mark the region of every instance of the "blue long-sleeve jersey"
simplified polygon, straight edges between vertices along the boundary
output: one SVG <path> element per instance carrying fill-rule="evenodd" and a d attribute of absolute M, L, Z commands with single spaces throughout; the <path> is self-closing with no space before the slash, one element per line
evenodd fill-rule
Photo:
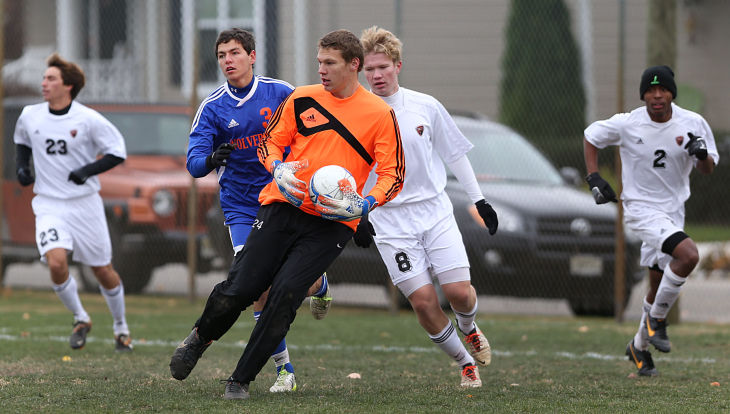
<path fill-rule="evenodd" d="M 227 142 L 233 145 L 234 149 L 227 162 L 227 166 L 217 168 L 217 174 L 220 187 L 220 201 L 227 225 L 253 219 L 259 207 L 258 196 L 262 188 L 272 180 L 271 175 L 258 160 L 257 148 L 270 118 L 284 99 L 292 92 L 293 86 L 280 80 L 259 76 L 254 76 L 251 83 L 246 88 L 233 88 L 226 82 L 209 95 L 199 106 L 191 128 L 187 154 L 187 168 L 191 175 L 196 178 L 206 176 L 210 171 L 205 164 L 205 159 L 221 144 Z"/>

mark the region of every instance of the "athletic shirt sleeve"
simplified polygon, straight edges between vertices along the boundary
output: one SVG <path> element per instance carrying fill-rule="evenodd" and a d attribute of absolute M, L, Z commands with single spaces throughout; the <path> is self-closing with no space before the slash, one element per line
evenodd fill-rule
<path fill-rule="evenodd" d="M 367 195 L 372 195 L 376 200 L 378 205 L 382 205 L 391 200 L 401 191 L 403 184 L 405 173 L 405 162 L 400 135 L 400 131 L 394 111 L 391 108 L 389 111 L 378 124 L 380 128 L 376 135 L 375 150 L 375 160 L 377 164 L 375 168 L 377 179 L 374 186 Z"/>
<path fill-rule="evenodd" d="M 698 129 L 698 135 L 703 137 L 706 141 L 708 152 L 708 156 L 712 158 L 716 167 L 719 162 L 719 155 L 713 133 L 709 125 L 704 118 L 700 117 Z M 695 166 L 697 162 L 695 159 Z"/>
<path fill-rule="evenodd" d="M 207 101 L 201 104 L 195 117 L 190 131 L 187 155 L 187 168 L 189 172 L 193 177 L 198 178 L 206 176 L 211 171 L 206 167 L 205 159 L 213 152 L 213 141 L 218 132 L 215 123 L 215 118 L 212 110 L 210 106 L 206 106 Z"/>
<path fill-rule="evenodd" d="M 432 112 L 433 142 L 434 149 L 446 164 L 450 164 L 462 157 L 473 148 L 473 144 L 468 140 L 458 128 L 450 115 L 441 103 L 433 97 L 431 107 Z"/>
<path fill-rule="evenodd" d="M 631 114 L 625 113 L 617 114 L 606 120 L 595 121 L 585 129 L 584 134 L 586 140 L 597 148 L 602 149 L 608 146 L 616 145 L 620 145 L 622 140 L 621 134 L 621 130 L 624 124 L 628 119 Z"/>
<path fill-rule="evenodd" d="M 90 128 L 91 135 L 95 142 L 99 154 L 108 154 L 113 155 L 119 158 L 126 159 L 127 155 L 125 142 L 123 137 L 118 129 L 112 123 L 99 113 L 94 111 L 94 115 L 91 117 Z"/>
<path fill-rule="evenodd" d="M 32 143 L 27 133 L 27 130 L 25 126 L 26 116 L 28 111 L 28 107 L 26 105 L 23 109 L 16 123 L 14 134 L 14 144 L 21 144 L 26 146 L 32 148 Z"/>
<path fill-rule="evenodd" d="M 260 162 L 263 164 L 267 171 L 272 172 L 271 164 L 277 160 L 282 161 L 286 147 L 290 145 L 294 136 L 291 132 L 296 132 L 297 128 L 294 113 L 294 106 L 290 94 L 279 106 L 272 116 L 265 131 L 263 140 L 259 144 L 257 152 Z"/>

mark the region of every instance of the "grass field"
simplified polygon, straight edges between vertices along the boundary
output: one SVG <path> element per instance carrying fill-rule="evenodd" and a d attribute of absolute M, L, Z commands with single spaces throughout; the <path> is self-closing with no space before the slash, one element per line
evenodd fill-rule
<path fill-rule="evenodd" d="M 617 412 L 663 412 L 701 413 L 730 411 L 730 330 L 728 326 L 684 323 L 668 328 L 674 349 L 670 354 L 653 353 L 660 375 L 654 378 L 634 377 L 635 368 L 624 358 L 624 347 L 635 331 L 635 322 L 617 324 L 613 319 L 527 316 L 479 315 L 478 322 L 493 346 L 493 363 L 480 371 L 484 385 L 481 389 L 459 389 L 458 368 L 430 342 L 411 312 L 405 311 L 396 316 L 377 310 L 334 307 L 325 320 L 315 322 L 304 305 L 287 338 L 300 389 L 292 394 L 269 394 L 268 387 L 274 382 L 273 363 L 265 368 L 251 387 L 251 398 L 242 402 L 222 400 L 223 386 L 219 381 L 231 375 L 254 321 L 248 309 L 224 338 L 209 348 L 189 378 L 182 382 L 170 378 L 168 363 L 174 348 L 188 333 L 203 306 L 202 300 L 193 304 L 180 297 L 128 296 L 127 309 L 136 349 L 130 354 L 114 354 L 109 313 L 100 294 L 81 296 L 95 323 L 85 349 L 72 352 L 67 343 L 72 318 L 52 291 L 4 290 L 0 296 L 0 412 L 225 412 L 354 413 Z M 349 373 L 361 373 L 361 379 L 348 379 Z"/>

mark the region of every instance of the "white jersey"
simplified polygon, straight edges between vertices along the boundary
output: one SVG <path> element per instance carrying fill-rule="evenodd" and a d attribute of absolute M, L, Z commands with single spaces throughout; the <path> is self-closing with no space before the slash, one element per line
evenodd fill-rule
<path fill-rule="evenodd" d="M 405 180 L 401 191 L 396 197 L 381 208 L 394 207 L 404 204 L 432 199 L 444 191 L 447 179 L 444 163 L 454 162 L 474 147 L 469 140 L 462 134 L 442 104 L 432 96 L 400 87 L 396 93 L 388 97 L 382 97 L 395 111 L 400 130 L 406 168 Z M 370 189 L 375 180 L 372 172 L 366 188 Z"/>
<path fill-rule="evenodd" d="M 48 102 L 25 106 L 15 126 L 14 143 L 31 147 L 35 172 L 34 193 L 61 199 L 68 199 L 91 194 L 100 191 L 98 176 L 90 176 L 83 185 L 78 185 L 68 179 L 71 171 L 96 161 L 98 155 L 110 154 L 122 158 L 126 158 L 126 150 L 123 137 L 115 126 L 95 110 L 73 101 L 67 114 L 61 115 L 50 114 Z"/>
<path fill-rule="evenodd" d="M 669 121 L 662 123 L 653 122 L 644 106 L 635 109 L 629 113 L 619 113 L 608 119 L 592 123 L 584 132 L 586 140 L 600 149 L 610 145 L 619 145 L 622 164 L 622 180 L 623 188 L 621 199 L 626 203 L 634 202 L 645 203 L 665 212 L 676 211 L 690 197 L 689 175 L 697 160 L 694 156 L 690 156 L 684 147 L 689 140 L 688 133 L 703 137 L 707 144 L 708 156 L 712 158 L 717 166 L 719 158 L 713 134 L 708 124 L 701 115 L 682 108 L 672 102 L 672 116 Z"/>

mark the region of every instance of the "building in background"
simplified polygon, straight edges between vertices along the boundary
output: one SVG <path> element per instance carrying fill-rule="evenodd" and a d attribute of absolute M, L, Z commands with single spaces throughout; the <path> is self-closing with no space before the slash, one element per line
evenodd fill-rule
<path fill-rule="evenodd" d="M 89 76 L 88 86 L 79 97 L 116 101 L 177 101 L 190 99 L 193 84 L 198 84 L 198 96 L 203 96 L 221 81 L 212 50 L 216 34 L 222 29 L 237 25 L 256 32 L 258 52 L 255 71 L 301 84 L 318 82 L 315 57 L 316 39 L 330 30 L 345 28 L 357 33 L 374 23 L 397 33 L 407 46 L 404 50 L 404 64 L 411 68 L 401 77 L 404 85 L 438 96 L 448 108 L 479 111 L 495 119 L 499 111 L 499 87 L 505 30 L 511 2 L 507 0 L 460 0 L 448 2 L 433 0 L 198 0 L 5 0 L 5 40 L 4 81 L 7 92 L 35 90 L 44 58 L 53 51 L 80 62 Z M 717 0 L 677 1 L 677 63 L 675 69 L 680 88 L 715 129 L 730 130 L 730 103 L 722 92 L 730 89 L 730 49 L 724 43 L 730 36 L 730 3 Z M 618 105 L 616 88 L 619 29 L 619 2 L 565 0 L 573 20 L 572 30 L 582 51 L 587 100 L 586 123 L 615 114 Z M 625 1 L 625 110 L 641 105 L 636 91 L 639 73 L 646 67 L 648 0 Z M 551 68 L 535 68 L 537 76 L 548 76 Z M 196 38 L 200 46 L 194 56 Z M 193 69 L 197 60 L 198 76 Z"/>

